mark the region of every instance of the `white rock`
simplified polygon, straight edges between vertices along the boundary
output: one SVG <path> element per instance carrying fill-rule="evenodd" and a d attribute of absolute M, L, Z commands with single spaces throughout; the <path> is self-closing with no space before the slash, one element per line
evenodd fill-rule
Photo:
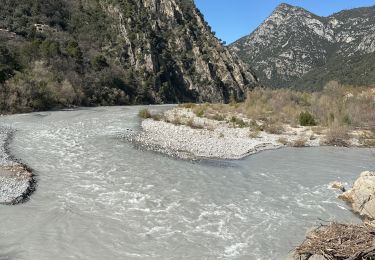
<path fill-rule="evenodd" d="M 355 182 L 352 189 L 344 193 L 340 197 L 351 205 L 353 211 L 357 213 L 361 216 L 367 219 L 371 220 L 375 220 L 375 172 L 366 171 L 366 172 L 361 173 L 360 177 Z"/>

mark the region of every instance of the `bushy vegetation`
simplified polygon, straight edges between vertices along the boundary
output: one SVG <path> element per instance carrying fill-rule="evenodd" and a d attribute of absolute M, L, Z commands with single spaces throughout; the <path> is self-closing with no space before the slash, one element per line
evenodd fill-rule
<path fill-rule="evenodd" d="M 300 138 L 298 139 L 291 144 L 293 147 L 305 147 L 306 145 L 307 140 L 303 138 Z"/>
<path fill-rule="evenodd" d="M 350 139 L 350 132 L 356 129 L 375 131 L 375 104 L 374 100 L 375 94 L 375 89 L 367 87 L 357 87 L 343 86 L 336 82 L 329 82 L 321 92 L 301 92 L 288 89 L 281 89 L 275 90 L 263 88 L 258 88 L 248 93 L 247 99 L 241 103 L 233 103 L 228 105 L 220 104 L 206 104 L 194 106 L 191 108 L 202 117 L 212 118 L 212 115 L 223 118 L 229 118 L 231 122 L 239 126 L 244 124 L 237 124 L 238 119 L 232 115 L 240 115 L 238 118 L 246 118 L 250 120 L 249 126 L 254 132 L 263 131 L 274 134 L 280 134 L 285 132 L 283 125 L 287 124 L 295 127 L 302 126 L 310 126 L 315 134 L 326 134 L 325 143 L 331 145 L 338 145 L 342 146 L 347 145 L 347 140 Z M 370 143 L 374 140 L 368 136 L 363 138 L 363 143 Z M 297 146 L 302 146 L 302 141 L 295 144 Z"/>
<path fill-rule="evenodd" d="M 308 112 L 307 111 L 305 112 L 301 112 L 299 116 L 299 122 L 301 126 L 315 126 L 316 124 L 314 117 Z"/>
<path fill-rule="evenodd" d="M 272 124 L 277 123 L 296 125 L 305 125 L 312 126 L 318 124 L 325 127 L 336 126 L 340 127 L 344 126 L 362 128 L 373 128 L 375 120 L 375 113 L 374 90 L 367 87 L 346 87 L 341 85 L 336 82 L 329 82 L 322 91 L 310 93 L 296 91 L 285 89 L 274 90 L 261 88 L 256 89 L 248 93 L 247 99 L 242 103 L 238 103 L 233 106 L 218 104 L 210 105 L 205 107 L 206 113 L 212 113 L 209 111 L 221 111 L 221 113 L 232 112 L 240 113 L 249 118 L 257 120 L 261 120 Z"/>
<path fill-rule="evenodd" d="M 6 18 L 0 20 L 0 76 L 0 112 L 5 113 L 25 112 L 83 105 L 87 106 L 98 105 L 118 105 L 144 102 L 137 91 L 138 84 L 131 73 L 118 64 L 106 61 L 118 56 L 116 45 L 112 52 L 103 52 L 103 46 L 112 43 L 111 35 L 115 33 L 110 25 L 111 19 L 104 12 L 95 1 L 84 3 L 80 1 L 44 0 L 29 1 L 25 0 L 14 1 L 5 0 L 0 9 L 0 17 Z"/>
<path fill-rule="evenodd" d="M 205 82 L 194 69 L 194 55 L 192 42 L 201 50 L 208 61 L 212 60 L 212 50 L 216 48 L 222 49 L 222 46 L 208 46 L 207 41 L 213 37 L 197 25 L 197 15 L 202 16 L 191 0 L 180 1 L 179 6 L 183 13 L 174 19 L 151 11 L 135 0 L 109 0 L 104 4 L 95 0 L 82 1 L 70 0 L 3 0 L 0 9 L 0 83 L 0 113 L 15 112 L 23 112 L 61 107 L 80 106 L 167 103 L 174 103 L 197 100 L 197 92 L 187 89 L 184 77 L 188 76 L 195 85 L 212 85 L 212 82 Z M 36 71 L 48 69 L 49 75 L 40 80 Z M 66 98 L 67 85 L 73 88 L 72 97 Z M 215 64 L 211 64 L 210 72 L 216 74 Z M 182 44 L 178 46 L 175 39 L 180 39 Z M 149 21 L 158 21 L 158 26 Z M 180 51 L 181 45 L 187 50 Z M 222 84 L 218 77 L 218 84 Z"/>
<path fill-rule="evenodd" d="M 149 109 L 145 108 L 143 109 L 142 109 L 139 111 L 138 116 L 143 119 L 147 119 L 152 117 L 151 112 L 150 113 Z"/>
<path fill-rule="evenodd" d="M 235 117 L 237 116 L 232 116 L 230 120 L 230 121 L 233 125 L 235 127 L 243 128 L 248 126 L 248 124 L 241 118 Z"/>

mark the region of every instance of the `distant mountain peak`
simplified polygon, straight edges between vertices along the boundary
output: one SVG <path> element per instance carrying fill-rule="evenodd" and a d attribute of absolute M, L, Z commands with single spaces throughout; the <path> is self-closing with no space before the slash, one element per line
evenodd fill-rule
<path fill-rule="evenodd" d="M 275 11 L 280 10 L 292 10 L 300 7 L 294 6 L 286 3 L 282 3 L 278 5 L 275 9 Z"/>
<path fill-rule="evenodd" d="M 301 16 L 306 16 L 304 15 L 310 16 L 319 17 L 307 10 L 302 7 L 298 6 L 294 6 L 286 3 L 281 3 L 276 7 L 270 17 L 271 17 L 275 14 L 277 14 L 281 13 L 287 15 L 287 14 Z"/>
<path fill-rule="evenodd" d="M 361 8 L 342 11 L 327 17 L 318 16 L 302 8 L 283 3 L 282 2 L 273 12 L 253 33 L 240 39 L 229 46 L 239 57 L 252 66 L 263 84 L 275 87 L 285 87 L 303 83 L 305 75 L 313 75 L 315 70 L 328 66 L 324 72 L 315 74 L 312 84 L 323 84 L 322 76 L 328 79 L 337 79 L 337 76 L 330 78 L 328 71 L 333 71 L 332 66 L 339 76 L 340 67 L 348 66 L 354 62 L 360 67 L 360 59 L 367 60 L 366 56 L 375 55 L 375 7 Z M 357 84 L 355 79 L 361 78 L 361 84 L 366 84 L 371 77 L 375 84 L 375 63 L 368 67 L 374 70 L 360 72 L 361 76 L 353 74 L 351 84 Z M 348 69 L 349 74 L 353 72 Z M 339 77 L 347 77 L 343 75 Z"/>

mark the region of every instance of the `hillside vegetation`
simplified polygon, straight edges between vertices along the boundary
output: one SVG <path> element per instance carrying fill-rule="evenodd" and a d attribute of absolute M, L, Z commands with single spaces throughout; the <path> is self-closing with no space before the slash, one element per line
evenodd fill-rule
<path fill-rule="evenodd" d="M 191 101 L 210 101 L 221 102 L 228 101 L 231 95 L 240 100 L 247 91 L 256 85 L 256 79 L 249 69 L 228 52 L 214 34 L 193 2 L 188 0 L 61 0 L 3 0 L 0 9 L 0 112 L 21 112 L 73 106 L 113 105 Z"/>

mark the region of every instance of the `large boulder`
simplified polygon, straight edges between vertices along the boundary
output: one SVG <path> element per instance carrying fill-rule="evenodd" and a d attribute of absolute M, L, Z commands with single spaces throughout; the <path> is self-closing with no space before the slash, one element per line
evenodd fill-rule
<path fill-rule="evenodd" d="M 351 206 L 353 211 L 358 214 L 365 219 L 371 221 L 375 220 L 375 172 L 366 171 L 366 172 L 361 173 L 360 177 L 355 182 L 352 189 L 340 195 L 340 198 L 347 202 Z"/>

